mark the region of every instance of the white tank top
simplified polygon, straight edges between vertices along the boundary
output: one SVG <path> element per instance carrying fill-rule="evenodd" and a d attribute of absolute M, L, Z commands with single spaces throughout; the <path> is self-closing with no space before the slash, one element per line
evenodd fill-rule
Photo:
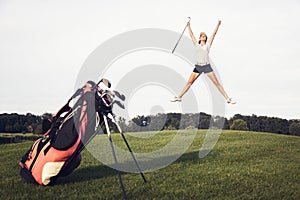
<path fill-rule="evenodd" d="M 196 51 L 196 57 L 197 65 L 200 65 L 201 66 L 209 64 L 209 55 L 210 45 L 206 43 L 206 44 L 202 46 L 202 45 L 198 43 L 195 45 Z"/>

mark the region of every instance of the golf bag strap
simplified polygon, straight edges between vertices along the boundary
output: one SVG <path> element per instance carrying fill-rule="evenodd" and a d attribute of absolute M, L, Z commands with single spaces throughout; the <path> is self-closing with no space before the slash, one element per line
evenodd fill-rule
<path fill-rule="evenodd" d="M 61 114 L 66 113 L 64 112 L 69 112 L 71 108 L 69 105 L 70 99 L 57 113 L 53 115 L 53 120 L 54 118 L 53 122 L 57 121 L 55 119 L 59 118 Z"/>
<path fill-rule="evenodd" d="M 71 100 L 75 98 L 83 93 L 83 88 L 81 88 L 77 89 L 77 90 L 67 102 L 57 113 L 53 115 L 53 118 L 59 118 L 61 114 L 63 114 L 65 112 L 69 112 L 71 111 L 71 107 L 69 105 L 71 101 Z M 53 121 L 55 121 L 54 119 Z"/>

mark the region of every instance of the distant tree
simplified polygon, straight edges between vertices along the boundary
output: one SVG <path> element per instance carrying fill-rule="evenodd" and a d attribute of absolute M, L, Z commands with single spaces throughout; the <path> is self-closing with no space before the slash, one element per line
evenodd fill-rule
<path fill-rule="evenodd" d="M 34 134 L 42 134 L 42 124 L 38 124 L 35 129 L 34 132 Z"/>
<path fill-rule="evenodd" d="M 23 130 L 22 124 L 21 126 L 20 123 L 18 121 L 13 125 L 13 129 L 15 133 L 21 133 Z"/>
<path fill-rule="evenodd" d="M 194 114 L 182 114 L 181 120 L 180 123 L 180 129 L 186 129 L 188 126 L 189 128 L 194 127 L 195 129 L 198 120 L 196 120 L 196 117 L 195 119 Z"/>
<path fill-rule="evenodd" d="M 118 119 L 118 123 L 121 128 L 123 131 L 127 131 L 127 128 L 126 119 L 122 117 L 119 117 Z"/>
<path fill-rule="evenodd" d="M 15 131 L 14 132 L 14 127 L 12 125 L 8 124 L 6 124 L 5 128 L 5 132 L 8 133 L 14 133 Z"/>
<path fill-rule="evenodd" d="M 300 136 L 300 122 L 292 122 L 289 128 L 289 131 L 290 135 L 295 135 Z"/>
<path fill-rule="evenodd" d="M 170 129 L 170 127 L 172 127 L 177 130 L 180 128 L 180 123 L 182 115 L 181 113 L 168 113 L 167 116 L 166 122 L 164 128 L 166 128 Z"/>
<path fill-rule="evenodd" d="M 26 132 L 32 133 L 33 131 L 33 129 L 31 125 L 28 125 L 26 128 Z"/>
<path fill-rule="evenodd" d="M 0 117 L 0 132 L 5 132 L 6 122 L 7 124 L 7 118 L 5 114 L 1 114 Z"/>
<path fill-rule="evenodd" d="M 247 124 L 244 120 L 240 119 L 235 119 L 237 120 L 234 120 L 232 125 L 230 127 L 231 130 L 243 130 L 247 131 L 249 130 L 247 126 Z"/>
<path fill-rule="evenodd" d="M 148 126 L 150 131 L 159 131 L 164 129 L 165 127 L 165 126 L 167 119 L 167 114 L 157 114 L 153 116 L 151 116 L 151 119 Z"/>
<path fill-rule="evenodd" d="M 225 120 L 223 128 L 225 130 L 229 130 L 230 128 L 229 119 L 228 121 L 226 117 Z"/>
<path fill-rule="evenodd" d="M 210 124 L 211 120 L 210 118 L 201 118 L 199 122 L 198 130 L 199 129 L 209 129 Z"/>
<path fill-rule="evenodd" d="M 198 129 L 208 129 L 210 125 L 213 120 L 211 115 L 201 112 L 200 113 L 200 117 L 199 122 Z"/>
<path fill-rule="evenodd" d="M 228 120 L 226 118 L 218 116 L 214 116 L 216 117 L 213 117 L 213 121 L 212 126 L 219 129 L 229 129 L 229 127 Z"/>

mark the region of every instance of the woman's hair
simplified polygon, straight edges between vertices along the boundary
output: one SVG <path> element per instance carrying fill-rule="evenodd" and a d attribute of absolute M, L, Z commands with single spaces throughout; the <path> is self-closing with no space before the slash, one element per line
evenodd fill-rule
<path fill-rule="evenodd" d="M 203 35 L 205 35 L 206 37 L 205 44 L 207 41 L 207 37 L 206 33 L 205 32 L 201 32 L 200 35 L 200 37 Z M 199 41 L 198 43 L 200 44 L 201 42 L 200 38 Z"/>

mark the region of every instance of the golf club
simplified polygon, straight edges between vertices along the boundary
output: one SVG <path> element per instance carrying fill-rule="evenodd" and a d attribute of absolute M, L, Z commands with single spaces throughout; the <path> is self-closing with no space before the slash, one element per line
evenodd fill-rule
<path fill-rule="evenodd" d="M 184 29 L 177 42 L 173 50 L 172 51 L 173 54 L 178 44 L 186 29 L 187 25 L 187 23 Z M 190 22 L 191 18 L 189 17 L 187 18 L 189 19 L 188 22 Z"/>

